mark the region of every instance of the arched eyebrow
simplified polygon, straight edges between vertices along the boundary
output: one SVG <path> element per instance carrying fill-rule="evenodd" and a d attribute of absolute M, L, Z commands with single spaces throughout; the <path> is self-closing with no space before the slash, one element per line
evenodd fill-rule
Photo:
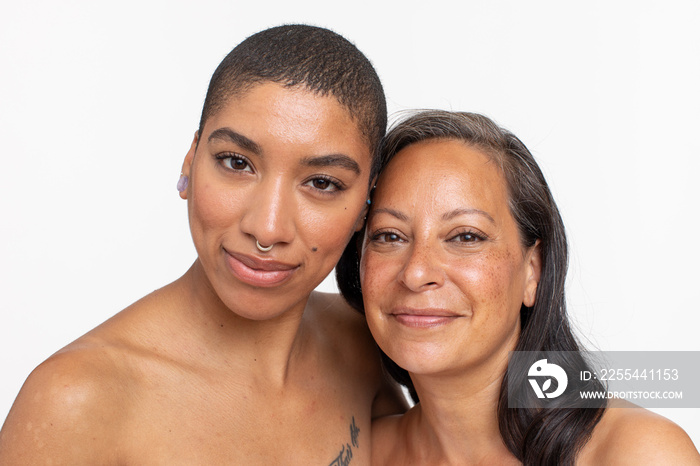
<path fill-rule="evenodd" d="M 302 165 L 313 167 L 322 167 L 337 166 L 353 172 L 359 175 L 361 171 L 359 164 L 352 158 L 344 154 L 330 154 L 316 157 L 308 157 L 301 160 Z M 213 131 L 208 138 L 208 142 L 217 139 L 227 141 L 233 143 L 254 154 L 262 157 L 262 150 L 258 144 L 247 137 L 229 128 L 225 127 Z"/>
<path fill-rule="evenodd" d="M 444 213 L 441 218 L 444 221 L 448 221 L 460 215 L 464 215 L 475 214 L 483 216 L 493 223 L 496 223 L 492 216 L 486 212 L 479 209 L 471 208 L 460 208 Z M 390 215 L 402 221 L 408 221 L 408 216 L 401 212 L 388 208 L 377 208 L 372 210 L 371 208 L 370 215 L 376 215 L 382 213 Z"/>
<path fill-rule="evenodd" d="M 355 160 L 348 156 L 343 154 L 330 154 L 321 156 L 304 158 L 299 162 L 303 165 L 311 167 L 329 167 L 333 166 L 343 168 L 353 172 L 358 175 L 362 172 L 359 165 Z"/>
<path fill-rule="evenodd" d="M 451 220 L 458 216 L 463 215 L 471 215 L 475 214 L 483 216 L 489 220 L 494 224 L 496 223 L 492 216 L 486 212 L 482 210 L 474 208 L 460 208 L 447 212 L 442 215 L 442 220 L 445 221 Z"/>
<path fill-rule="evenodd" d="M 224 140 L 235 144 L 246 150 L 251 152 L 256 155 L 261 155 L 262 151 L 259 145 L 245 136 L 229 128 L 224 127 L 216 130 L 211 133 L 207 141 L 210 142 L 214 139 Z"/>

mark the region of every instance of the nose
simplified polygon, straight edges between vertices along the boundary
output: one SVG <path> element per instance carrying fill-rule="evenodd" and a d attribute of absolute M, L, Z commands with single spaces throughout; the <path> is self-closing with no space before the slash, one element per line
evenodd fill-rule
<path fill-rule="evenodd" d="M 417 292 L 425 291 L 438 288 L 444 284 L 445 278 L 444 271 L 438 258 L 439 254 L 435 247 L 431 247 L 430 244 L 424 241 L 414 241 L 410 248 L 408 256 L 399 276 L 399 281 L 407 288 L 412 291 Z"/>
<path fill-rule="evenodd" d="M 283 243 L 291 243 L 295 235 L 295 217 L 297 210 L 294 199 L 293 193 L 286 189 L 284 180 L 280 177 L 271 176 L 257 184 L 248 200 L 248 204 L 244 209 L 244 214 L 241 220 L 241 230 L 265 247 Z"/>

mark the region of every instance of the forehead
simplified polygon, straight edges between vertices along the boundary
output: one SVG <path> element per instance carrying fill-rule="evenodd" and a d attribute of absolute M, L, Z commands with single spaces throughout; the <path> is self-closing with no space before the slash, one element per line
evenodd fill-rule
<path fill-rule="evenodd" d="M 507 198 L 506 182 L 502 172 L 497 163 L 485 151 L 457 140 L 429 140 L 412 144 L 402 149 L 395 155 L 381 174 L 377 187 L 375 202 L 383 202 L 409 204 L 404 207 L 409 209 L 428 204 L 436 208 L 472 207 L 495 212 L 507 211 Z"/>
<path fill-rule="evenodd" d="M 208 118 L 200 136 L 205 139 L 218 128 L 235 126 L 235 130 L 260 143 L 275 140 L 279 143 L 324 145 L 333 147 L 342 146 L 354 147 L 354 151 L 369 157 L 370 148 L 358 125 L 349 112 L 335 97 L 319 95 L 300 87 L 286 87 L 277 83 L 265 82 L 253 86 L 228 98 L 222 106 Z"/>

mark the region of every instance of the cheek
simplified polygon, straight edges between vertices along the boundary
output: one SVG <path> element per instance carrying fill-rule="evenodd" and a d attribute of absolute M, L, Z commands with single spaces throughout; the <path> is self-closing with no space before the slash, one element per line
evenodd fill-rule
<path fill-rule="evenodd" d="M 377 307 L 381 305 L 380 298 L 383 296 L 388 296 L 386 292 L 391 284 L 396 280 L 397 275 L 395 272 L 396 267 L 395 262 L 389 258 L 368 250 L 364 248 L 360 262 L 360 279 L 363 295 L 365 302 L 365 307 Z"/>
<path fill-rule="evenodd" d="M 392 281 L 390 272 L 382 265 L 382 261 L 372 257 L 372 253 L 367 254 L 363 254 L 360 263 L 360 279 L 365 309 L 365 315 L 369 329 L 375 340 L 381 349 L 388 354 L 394 354 L 388 343 L 392 342 L 390 334 L 390 327 L 387 321 L 387 317 L 382 313 L 382 309 L 385 307 L 382 299 L 392 300 L 392 296 L 388 291 Z M 398 340 L 394 339 L 393 343 L 398 344 Z"/>
<path fill-rule="evenodd" d="M 482 323 L 475 328 L 482 329 L 483 334 L 490 333 L 489 329 L 494 332 L 509 331 L 520 315 L 520 306 L 522 302 L 522 290 L 519 266 L 510 253 L 498 251 L 483 259 L 482 263 L 472 268 L 463 276 L 462 289 L 467 289 L 473 308 L 475 322 Z"/>
<path fill-rule="evenodd" d="M 190 221 L 193 232 L 204 233 L 210 230 L 218 227 L 227 226 L 238 214 L 237 207 L 243 204 L 245 200 L 231 190 L 218 190 L 209 185 L 196 185 L 192 193 L 189 203 Z"/>
<path fill-rule="evenodd" d="M 381 270 L 379 263 L 371 252 L 363 251 L 360 262 L 360 281 L 365 308 L 365 312 L 370 328 L 377 320 L 380 306 L 378 290 L 385 288 L 383 281 L 386 281 L 389 274 Z"/>
<path fill-rule="evenodd" d="M 506 252 L 494 252 L 488 256 L 480 258 L 480 262 L 460 267 L 456 266 L 450 267 L 454 270 L 461 270 L 459 277 L 460 288 L 465 294 L 473 307 L 474 318 L 484 323 L 489 322 L 510 322 L 519 315 L 522 299 L 522 281 L 517 261 L 513 261 L 513 256 Z"/>
<path fill-rule="evenodd" d="M 312 253 L 312 260 L 321 261 L 323 268 L 332 268 L 336 264 L 354 232 L 354 227 L 361 212 L 361 207 L 352 208 L 343 206 L 339 207 L 320 209 L 301 209 L 296 220 L 297 231 L 300 236 L 299 240 L 302 245 Z"/>
<path fill-rule="evenodd" d="M 324 248 L 331 248 L 344 247 L 353 232 L 352 228 L 357 217 L 347 210 L 341 211 L 346 215 L 337 215 L 335 211 L 325 210 L 301 211 L 296 223 L 302 227 L 309 242 Z"/>
<path fill-rule="evenodd" d="M 360 263 L 360 279 L 365 307 L 365 313 L 369 328 L 378 344 L 387 354 L 392 353 L 390 346 L 400 344 L 400 339 L 392 337 L 391 331 L 396 330 L 388 319 L 392 319 L 384 313 L 396 302 L 400 293 L 400 287 L 397 287 L 397 277 L 402 265 L 400 259 L 364 250 Z"/>

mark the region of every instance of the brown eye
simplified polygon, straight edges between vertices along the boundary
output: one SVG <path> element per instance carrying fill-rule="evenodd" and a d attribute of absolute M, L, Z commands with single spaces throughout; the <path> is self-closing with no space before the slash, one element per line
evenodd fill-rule
<path fill-rule="evenodd" d="M 474 243 L 480 241 L 484 239 L 484 237 L 480 235 L 473 232 L 464 232 L 456 235 L 451 238 L 450 241 L 460 243 Z"/>
<path fill-rule="evenodd" d="M 246 161 L 241 159 L 236 159 L 232 158 L 230 164 L 232 169 L 239 170 L 243 170 L 248 167 L 248 165 Z"/>
<path fill-rule="evenodd" d="M 216 156 L 216 158 L 221 162 L 219 162 L 224 168 L 238 172 L 253 172 L 252 166 L 248 160 L 248 159 L 241 155 L 233 153 L 223 153 Z"/>
<path fill-rule="evenodd" d="M 315 188 L 322 190 L 326 190 L 331 184 L 328 180 L 322 179 L 314 179 L 312 183 Z"/>
<path fill-rule="evenodd" d="M 379 233 L 374 235 L 372 239 L 377 242 L 390 243 L 397 242 L 401 241 L 401 237 L 398 234 L 389 232 L 385 232 L 383 233 Z"/>
<path fill-rule="evenodd" d="M 324 177 L 316 177 L 306 182 L 306 185 L 311 187 L 321 192 L 330 194 L 339 191 L 343 190 L 341 183 L 338 181 Z"/>

